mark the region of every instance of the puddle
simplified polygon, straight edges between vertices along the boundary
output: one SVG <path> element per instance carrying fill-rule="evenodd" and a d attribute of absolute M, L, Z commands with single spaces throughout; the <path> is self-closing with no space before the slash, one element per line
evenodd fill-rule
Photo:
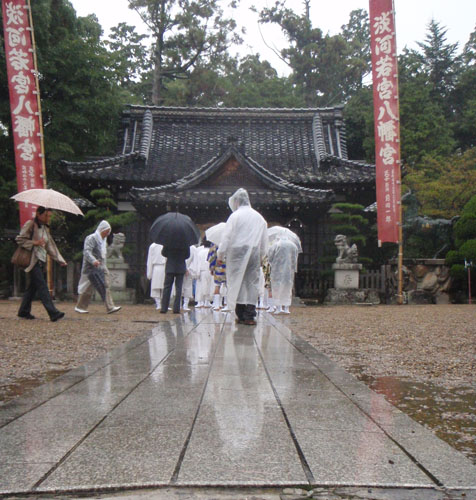
<path fill-rule="evenodd" d="M 476 465 L 476 389 L 467 385 L 454 388 L 446 388 L 429 383 L 416 382 L 394 377 L 374 377 L 363 375 L 360 367 L 354 367 L 349 370 L 373 390 L 385 396 L 388 401 L 422 425 L 434 431 L 436 435 L 467 456 Z"/>
<path fill-rule="evenodd" d="M 14 383 L 6 384 L 0 386 L 0 404 L 3 404 L 19 396 L 23 395 L 27 392 L 43 384 L 51 381 L 57 377 L 65 373 L 70 370 L 54 370 L 47 372 L 39 378 L 24 378 L 16 379 Z"/>

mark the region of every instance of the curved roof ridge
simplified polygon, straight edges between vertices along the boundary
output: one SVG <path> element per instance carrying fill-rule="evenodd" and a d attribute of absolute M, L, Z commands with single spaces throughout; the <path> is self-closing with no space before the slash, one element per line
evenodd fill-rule
<path fill-rule="evenodd" d="M 80 162 L 73 162 L 65 160 L 61 160 L 60 164 L 65 166 L 69 168 L 73 168 L 77 170 L 83 169 L 88 170 L 92 168 L 98 170 L 109 167 L 113 165 L 124 163 L 128 160 L 137 158 L 141 156 L 139 151 L 134 151 L 130 153 L 117 155 L 112 157 L 108 157 L 103 159 L 92 160 Z"/>
<path fill-rule="evenodd" d="M 263 172 L 267 173 L 270 177 L 274 177 L 279 180 L 279 184 L 284 186 L 288 189 L 294 190 L 303 191 L 307 193 L 320 193 L 318 194 L 326 193 L 333 194 L 333 190 L 329 189 L 322 189 L 310 188 L 304 187 L 299 185 L 285 180 L 275 174 L 274 174 L 261 165 L 256 161 L 250 158 L 250 161 L 253 161 Z"/>
<path fill-rule="evenodd" d="M 329 154 L 324 154 L 321 158 L 321 159 L 326 160 L 332 160 L 341 164 L 345 166 L 350 166 L 367 167 L 371 169 L 375 170 L 375 166 L 374 164 L 370 164 L 362 161 L 356 160 L 352 160 L 333 155 Z"/>
<path fill-rule="evenodd" d="M 265 114 L 266 112 L 279 113 L 310 113 L 334 111 L 343 109 L 344 105 L 339 105 L 331 107 L 306 107 L 287 108 L 243 107 L 198 107 L 164 106 L 142 105 L 130 104 L 126 106 L 132 110 L 145 110 L 171 112 L 185 112 L 189 113 L 198 112 L 209 112 L 230 113 L 241 112 L 259 112 Z"/>

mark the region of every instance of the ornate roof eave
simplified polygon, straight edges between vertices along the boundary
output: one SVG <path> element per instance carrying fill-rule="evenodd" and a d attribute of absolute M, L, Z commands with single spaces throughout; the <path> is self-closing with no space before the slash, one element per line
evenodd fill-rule
<path fill-rule="evenodd" d="M 150 199 L 159 197 L 165 192 L 168 196 L 175 199 L 177 196 L 181 196 L 185 191 L 192 191 L 202 182 L 208 177 L 218 170 L 227 160 L 233 156 L 243 165 L 245 165 L 270 187 L 263 192 L 272 191 L 283 193 L 295 198 L 300 196 L 317 201 L 325 201 L 332 200 L 334 194 L 332 190 L 328 189 L 319 189 L 304 187 L 287 181 L 269 171 L 257 162 L 243 154 L 236 147 L 231 146 L 223 153 L 214 157 L 204 165 L 185 177 L 175 182 L 160 186 L 152 187 L 132 188 L 130 192 L 130 198 L 137 202 L 141 199 Z M 204 192 L 216 192 L 208 188 L 200 191 Z"/>
<path fill-rule="evenodd" d="M 81 162 L 71 162 L 64 160 L 60 160 L 60 165 L 67 176 L 73 178 L 83 177 L 86 174 L 98 173 L 107 170 L 111 170 L 126 165 L 130 165 L 145 166 L 146 158 L 140 151 L 133 151 L 135 152 L 100 159 Z"/>
<path fill-rule="evenodd" d="M 316 113 L 333 114 L 337 113 L 341 116 L 344 105 L 330 107 L 304 108 L 260 108 L 232 107 L 228 108 L 214 107 L 181 107 L 161 106 L 139 105 L 128 105 L 124 114 L 137 115 L 142 116 L 145 111 L 150 110 L 152 115 L 157 114 L 163 116 L 178 117 L 176 116 L 189 117 L 210 117 L 211 119 L 225 115 L 231 115 L 237 117 L 242 116 L 246 118 L 254 115 L 260 118 L 276 118 L 276 117 L 293 119 L 305 116 L 313 117 Z"/>
<path fill-rule="evenodd" d="M 195 207 L 220 206 L 227 206 L 229 198 L 237 189 L 218 189 L 214 190 L 206 189 L 202 190 L 170 191 L 156 191 L 146 188 L 145 189 L 135 189 L 136 193 L 131 193 L 132 204 L 138 209 L 142 207 L 149 207 L 153 205 L 170 204 L 180 206 L 194 205 Z M 315 193 L 297 192 L 287 192 L 272 190 L 248 188 L 252 206 L 258 207 L 272 205 L 276 207 L 282 206 L 293 207 L 314 205 L 312 206 L 330 205 L 334 199 L 334 193 L 330 191 L 324 196 L 317 197 Z M 141 194 L 137 193 L 138 190 L 144 191 Z"/>

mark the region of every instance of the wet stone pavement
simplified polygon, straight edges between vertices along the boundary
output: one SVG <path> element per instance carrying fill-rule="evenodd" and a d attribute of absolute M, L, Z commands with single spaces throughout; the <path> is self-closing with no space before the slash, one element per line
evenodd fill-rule
<path fill-rule="evenodd" d="M 269 314 L 260 313 L 257 326 L 236 325 L 229 315 L 196 310 L 170 322 L 160 323 L 148 333 L 78 369 L 73 370 L 0 408 L 0 496 L 38 495 L 47 498 L 71 498 L 89 493 L 89 498 L 192 498 L 295 499 L 299 498 L 428 499 L 476 498 L 476 468 L 468 459 L 298 337 Z"/>

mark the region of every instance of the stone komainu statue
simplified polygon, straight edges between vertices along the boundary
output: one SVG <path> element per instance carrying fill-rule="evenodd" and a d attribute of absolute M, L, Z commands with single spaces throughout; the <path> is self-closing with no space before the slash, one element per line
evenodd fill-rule
<path fill-rule="evenodd" d="M 334 241 L 338 251 L 338 255 L 336 259 L 336 263 L 358 263 L 358 252 L 356 244 L 349 246 L 347 242 L 347 237 L 344 235 L 337 235 Z"/>
<path fill-rule="evenodd" d="M 107 250 L 107 259 L 115 259 L 123 262 L 124 258 L 122 254 L 122 249 L 125 243 L 125 235 L 122 233 L 115 233 L 113 236 L 113 240 L 111 244 Z"/>

